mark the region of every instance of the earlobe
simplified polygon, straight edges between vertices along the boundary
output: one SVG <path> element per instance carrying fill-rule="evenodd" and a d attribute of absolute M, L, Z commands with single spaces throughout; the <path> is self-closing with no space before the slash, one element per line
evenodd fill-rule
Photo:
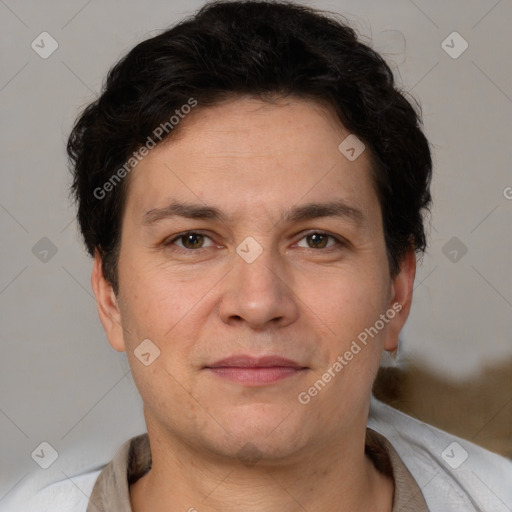
<path fill-rule="evenodd" d="M 116 350 L 120 352 L 124 351 L 125 347 L 119 307 L 117 298 L 110 283 L 103 275 L 102 260 L 97 249 L 95 252 L 91 283 L 96 300 L 98 313 L 99 317 L 111 346 Z"/>
<path fill-rule="evenodd" d="M 384 349 L 388 351 L 393 352 L 397 350 L 398 342 L 398 337 L 409 315 L 412 302 L 413 287 L 416 269 L 416 257 L 414 249 L 410 248 L 404 256 L 401 262 L 400 272 L 392 279 L 391 294 L 391 300 L 388 306 L 390 312 L 391 310 L 395 313 L 389 323 L 384 344 Z"/>

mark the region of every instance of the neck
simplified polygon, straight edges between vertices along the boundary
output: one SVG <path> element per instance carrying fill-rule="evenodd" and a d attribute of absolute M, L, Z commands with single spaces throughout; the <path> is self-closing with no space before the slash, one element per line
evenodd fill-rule
<path fill-rule="evenodd" d="M 152 455 L 152 469 L 130 487 L 130 496 L 133 512 L 214 512 L 232 510 L 279 512 L 305 511 L 313 512 L 337 510 L 391 512 L 393 496 L 393 481 L 377 471 L 373 464 L 364 454 L 365 428 L 356 438 L 347 436 L 348 441 L 328 444 L 307 454 L 295 455 L 292 460 L 276 462 L 263 458 L 253 464 L 244 464 L 235 458 L 201 454 L 175 439 L 171 439 L 155 429 L 148 429 Z"/>

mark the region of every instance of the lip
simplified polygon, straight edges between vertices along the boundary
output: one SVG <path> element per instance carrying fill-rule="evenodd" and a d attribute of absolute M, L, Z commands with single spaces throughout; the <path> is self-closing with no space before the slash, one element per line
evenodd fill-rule
<path fill-rule="evenodd" d="M 233 355 L 207 366 L 207 368 L 232 367 L 245 368 L 259 368 L 280 367 L 284 367 L 300 369 L 305 367 L 292 360 L 278 356 L 274 356 L 270 355 L 268 356 L 254 357 L 246 355 Z"/>
<path fill-rule="evenodd" d="M 307 368 L 292 360 L 278 356 L 273 356 L 253 357 L 245 355 L 234 355 L 216 362 L 210 365 L 205 366 L 205 369 L 222 378 L 236 382 L 245 385 L 254 386 L 270 384 L 303 373 Z"/>

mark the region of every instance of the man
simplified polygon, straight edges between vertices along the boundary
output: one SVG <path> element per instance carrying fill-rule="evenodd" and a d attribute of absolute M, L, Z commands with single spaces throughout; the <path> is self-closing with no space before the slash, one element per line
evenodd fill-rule
<path fill-rule="evenodd" d="M 68 142 L 78 208 L 78 218 L 88 251 L 94 256 L 92 282 L 101 321 L 112 348 L 126 353 L 135 382 L 142 397 L 148 433 L 125 442 L 111 463 L 83 478 L 91 493 L 73 502 L 73 510 L 154 512 L 195 511 L 495 511 L 512 510 L 512 467 L 505 459 L 408 417 L 371 398 L 371 390 L 383 351 L 394 352 L 411 304 L 417 254 L 426 249 L 423 215 L 430 205 L 431 155 L 416 111 L 394 85 L 391 69 L 342 22 L 299 5 L 277 2 L 220 2 L 207 5 L 193 17 L 137 46 L 110 71 L 102 96 L 79 117 Z M 76 490 L 67 481 L 44 490 L 35 500 L 56 511 Z"/>

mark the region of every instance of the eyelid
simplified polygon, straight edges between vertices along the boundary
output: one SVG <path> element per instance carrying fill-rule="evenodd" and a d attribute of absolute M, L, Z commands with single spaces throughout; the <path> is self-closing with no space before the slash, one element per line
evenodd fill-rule
<path fill-rule="evenodd" d="M 335 240 L 338 243 L 325 248 L 316 249 L 312 248 L 307 248 L 313 250 L 318 251 L 322 249 L 326 250 L 335 247 L 335 245 L 348 245 L 348 241 L 344 238 L 338 235 L 333 234 L 328 231 L 317 229 L 312 229 L 305 232 L 300 233 L 300 237 L 296 243 L 299 242 L 305 238 L 310 235 L 316 234 L 325 235 Z M 302 248 L 306 248 L 308 247 L 304 247 Z"/>
<path fill-rule="evenodd" d="M 176 245 L 177 250 L 185 252 L 198 252 L 204 249 L 206 249 L 215 245 L 220 246 L 213 239 L 213 238 L 200 229 L 195 230 L 188 230 L 174 235 L 170 238 L 165 239 L 162 245 L 167 246 L 175 245 L 178 240 L 187 235 L 192 234 L 199 234 L 211 240 L 212 244 L 206 247 L 201 247 L 194 249 L 190 249 Z M 310 249 L 315 251 L 326 250 L 336 246 L 337 245 L 348 245 L 348 241 L 342 237 L 331 233 L 327 231 L 318 229 L 312 229 L 298 234 L 300 237 L 295 244 L 301 241 L 308 236 L 315 234 L 325 235 L 335 240 L 336 244 L 323 248 L 316 248 L 302 247 L 300 248 Z"/>
<path fill-rule="evenodd" d="M 192 234 L 196 234 L 201 235 L 206 238 L 210 239 L 213 244 L 207 247 L 202 247 L 195 249 L 189 249 L 176 245 L 177 249 L 182 251 L 191 252 L 197 252 L 201 250 L 201 249 L 205 249 L 214 245 L 219 245 L 214 242 L 211 236 L 207 235 L 204 231 L 199 229 L 200 230 L 189 230 L 176 234 L 171 237 L 164 240 L 163 245 L 167 247 L 175 244 L 179 240 L 187 235 Z"/>

